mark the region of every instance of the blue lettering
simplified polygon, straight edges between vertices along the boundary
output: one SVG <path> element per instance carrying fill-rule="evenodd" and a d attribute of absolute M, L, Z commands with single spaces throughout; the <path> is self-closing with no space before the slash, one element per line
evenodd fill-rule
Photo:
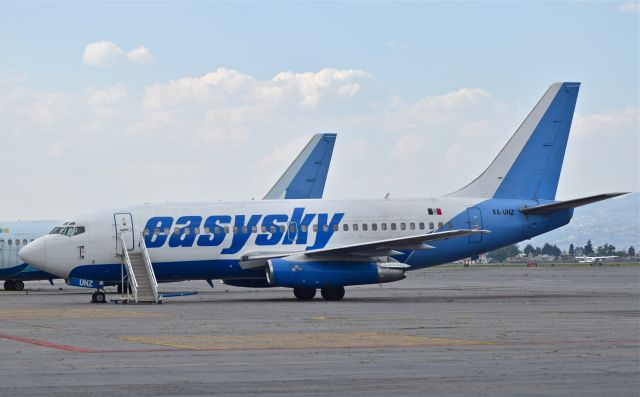
<path fill-rule="evenodd" d="M 286 233 L 282 243 L 286 245 L 293 244 L 294 240 L 296 244 L 306 244 L 307 240 L 308 230 L 311 223 L 315 217 L 315 214 L 307 214 L 303 217 L 304 212 L 304 208 L 295 208 L 292 215 L 290 223 L 293 224 L 295 223 L 295 230 L 293 234 L 290 231 Z"/>
<path fill-rule="evenodd" d="M 165 232 L 165 229 L 170 229 L 173 223 L 173 217 L 154 217 L 149 219 L 145 227 L 148 232 L 145 238 L 145 244 L 147 248 L 155 248 L 160 247 L 164 245 L 168 236 Z M 155 228 L 159 229 L 159 233 L 155 233 Z"/>
<path fill-rule="evenodd" d="M 242 249 L 251 235 L 253 226 L 254 228 L 263 216 L 261 215 L 252 215 L 246 225 L 245 222 L 245 215 L 235 215 L 235 221 L 234 230 L 232 244 L 231 246 L 222 250 L 220 254 L 232 254 L 236 253 Z"/>
<path fill-rule="evenodd" d="M 333 234 L 334 232 L 334 227 L 338 228 L 337 227 L 344 215 L 344 213 L 335 213 L 330 221 L 327 225 L 328 214 L 318 214 L 318 229 L 315 242 L 313 246 L 307 248 L 308 250 L 319 249 L 324 248 Z"/>
<path fill-rule="evenodd" d="M 224 225 L 230 225 L 232 220 L 231 216 L 223 216 L 211 216 L 206 219 L 203 226 L 206 229 L 210 229 L 208 234 L 203 234 L 199 236 L 197 243 L 198 246 L 217 246 L 221 244 L 224 240 L 226 236 Z"/>
<path fill-rule="evenodd" d="M 281 230 L 279 224 L 275 222 L 286 223 L 288 219 L 288 216 L 283 214 L 277 214 L 275 215 L 266 215 L 263 220 L 262 226 L 266 228 L 267 232 L 258 235 L 255 241 L 256 245 L 275 245 L 281 240 L 284 233 Z"/>
<path fill-rule="evenodd" d="M 169 239 L 169 247 L 191 247 L 193 244 L 196 236 L 195 232 L 195 228 L 200 226 L 202 221 L 202 217 L 198 216 L 183 216 L 176 221 L 176 225 L 185 225 L 181 227 L 180 226 L 178 234 L 173 233 Z"/>

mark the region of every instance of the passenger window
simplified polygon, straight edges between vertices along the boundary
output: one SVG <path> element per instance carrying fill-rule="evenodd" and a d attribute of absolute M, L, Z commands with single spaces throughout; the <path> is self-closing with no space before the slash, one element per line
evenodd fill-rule
<path fill-rule="evenodd" d="M 419 228 L 420 230 L 424 230 L 425 229 L 425 225 L 424 222 L 420 222 L 419 224 Z"/>
<path fill-rule="evenodd" d="M 391 223 L 391 230 L 395 231 L 396 229 L 396 225 L 395 223 Z"/>
<path fill-rule="evenodd" d="M 290 233 L 294 233 L 296 231 L 296 227 L 295 224 L 290 224 L 289 227 L 289 231 Z"/>
<path fill-rule="evenodd" d="M 7 243 L 10 247 L 12 245 L 12 241 L 13 240 L 9 239 L 8 238 Z"/>
<path fill-rule="evenodd" d="M 344 225 L 343 223 L 343 231 L 348 231 L 349 229 L 349 225 L 345 223 Z"/>
<path fill-rule="evenodd" d="M 228 226 L 224 226 L 224 230 L 225 234 L 229 234 L 230 228 Z"/>
<path fill-rule="evenodd" d="M 17 239 L 15 241 L 16 246 L 19 246 L 20 245 L 20 241 L 21 240 Z"/>
<path fill-rule="evenodd" d="M 155 229 L 154 227 L 154 235 L 158 235 L 160 234 L 160 230 L 157 226 Z"/>
<path fill-rule="evenodd" d="M 386 231 L 387 229 L 387 225 L 386 223 L 382 223 L 381 226 L 381 230 Z"/>
<path fill-rule="evenodd" d="M 264 233 L 266 232 L 266 226 L 262 225 L 264 226 L 261 226 L 261 232 Z"/>
<path fill-rule="evenodd" d="M 221 228 L 219 227 L 214 227 L 214 234 L 220 234 L 221 230 Z"/>
<path fill-rule="evenodd" d="M 367 231 L 368 230 L 368 226 L 365 222 L 363 225 L 362 223 L 362 229 L 363 231 Z"/>
<path fill-rule="evenodd" d="M 429 222 L 429 229 L 432 230 L 434 229 L 434 224 L 433 222 Z"/>
<path fill-rule="evenodd" d="M 243 234 L 246 234 L 248 229 L 247 228 L 246 226 L 243 226 L 242 229 L 241 228 Z"/>
<path fill-rule="evenodd" d="M 333 232 L 338 231 L 338 224 L 334 224 L 333 227 L 333 231 L 335 231 Z"/>
<path fill-rule="evenodd" d="M 208 227 L 204 227 L 203 229 L 205 234 L 210 234 L 210 228 Z"/>
<path fill-rule="evenodd" d="M 194 232 L 196 235 L 200 234 L 200 229 L 201 228 L 197 227 L 195 229 L 194 227 Z"/>
<path fill-rule="evenodd" d="M 307 232 L 307 225 L 301 225 L 301 227 L 300 227 L 302 232 L 305 233 Z"/>
<path fill-rule="evenodd" d="M 451 221 L 447 223 L 448 229 L 451 230 L 453 229 L 453 225 Z"/>
<path fill-rule="evenodd" d="M 35 239 L 30 239 L 30 242 L 33 242 L 34 240 Z"/>
<path fill-rule="evenodd" d="M 353 224 L 353 231 L 358 231 L 358 224 Z"/>
<path fill-rule="evenodd" d="M 179 229 L 180 228 L 176 227 L 174 229 L 174 234 L 177 235 L 179 234 Z"/>
<path fill-rule="evenodd" d="M 236 226 L 233 227 L 233 232 L 234 234 L 238 233 L 238 227 Z"/>
<path fill-rule="evenodd" d="M 328 232 L 329 228 L 328 229 L 328 225 L 325 224 L 323 225 L 322 226 L 324 232 Z"/>
<path fill-rule="evenodd" d="M 185 235 L 189 235 L 191 231 L 191 230 L 190 228 L 186 228 L 185 230 L 184 228 L 184 233 Z"/>
<path fill-rule="evenodd" d="M 442 222 L 438 222 L 438 228 L 441 229 L 443 228 L 443 223 Z"/>
<path fill-rule="evenodd" d="M 318 226 L 319 225 L 315 224 L 313 226 L 313 231 L 316 232 L 318 231 Z"/>
<path fill-rule="evenodd" d="M 284 225 L 280 225 L 280 226 L 279 228 L 281 233 L 284 233 L 286 229 Z"/>
<path fill-rule="evenodd" d="M 402 230 L 406 230 L 406 225 L 404 222 L 400 224 L 400 229 Z"/>
<path fill-rule="evenodd" d="M 415 226 L 416 226 L 414 222 L 411 222 L 410 224 L 410 228 L 411 230 L 415 230 Z"/>
<path fill-rule="evenodd" d="M 252 233 L 257 233 L 257 228 L 256 226 L 252 226 Z"/>
<path fill-rule="evenodd" d="M 28 240 L 27 239 L 23 239 L 23 245 L 27 245 L 28 244 Z"/>
<path fill-rule="evenodd" d="M 272 225 L 270 228 L 270 232 L 273 233 L 277 232 L 276 231 L 276 227 Z"/>
<path fill-rule="evenodd" d="M 372 226 L 372 230 L 375 231 L 377 231 L 377 225 L 378 224 L 374 223 L 370 226 Z"/>
<path fill-rule="evenodd" d="M 4 246 L 4 239 L 0 239 L 0 248 L 1 250 Z"/>
<path fill-rule="evenodd" d="M 164 229 L 164 233 L 165 235 L 169 235 L 170 233 L 170 229 L 171 228 L 167 227 Z"/>
<path fill-rule="evenodd" d="M 149 236 L 149 229 L 147 228 L 146 227 L 143 231 L 143 235 L 145 236 Z"/>

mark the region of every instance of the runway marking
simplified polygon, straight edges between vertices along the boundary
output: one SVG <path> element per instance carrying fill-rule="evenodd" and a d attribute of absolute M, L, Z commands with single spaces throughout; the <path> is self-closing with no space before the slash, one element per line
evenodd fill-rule
<path fill-rule="evenodd" d="M 80 308 L 78 309 L 0 309 L 0 320 L 41 320 L 64 319 L 90 319 L 113 318 L 141 318 L 164 317 L 170 317 L 173 315 L 157 313 L 121 310 L 92 308 L 88 309 Z"/>
<path fill-rule="evenodd" d="M 0 334 L 0 338 L 34 345 L 44 347 L 52 348 L 54 349 L 72 352 L 79 352 L 83 353 L 98 352 L 98 350 L 93 349 L 89 349 L 75 346 L 60 344 L 55 343 L 47 341 L 5 334 Z"/>
<path fill-rule="evenodd" d="M 366 348 L 389 347 L 426 347 L 480 345 L 491 345 L 497 342 L 440 338 L 392 333 L 294 333 L 272 334 L 238 335 L 163 336 L 121 336 L 120 339 L 130 342 L 171 347 L 178 349 L 197 350 L 232 350 L 265 349 L 312 349 L 335 348 Z"/>

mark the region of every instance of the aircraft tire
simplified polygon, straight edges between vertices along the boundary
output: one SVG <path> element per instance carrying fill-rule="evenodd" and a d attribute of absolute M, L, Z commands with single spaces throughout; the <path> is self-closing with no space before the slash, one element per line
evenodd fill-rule
<path fill-rule="evenodd" d="M 13 280 L 5 280 L 4 285 L 4 289 L 8 291 L 12 291 L 14 287 L 13 286 Z"/>
<path fill-rule="evenodd" d="M 316 293 L 316 289 L 315 288 L 303 287 L 298 287 L 293 289 L 294 294 L 297 299 L 300 300 L 311 300 L 315 297 Z"/>
<path fill-rule="evenodd" d="M 95 303 L 106 303 L 106 295 L 105 293 L 101 291 L 98 291 L 94 293 L 95 297 Z"/>
<path fill-rule="evenodd" d="M 328 287 L 326 288 L 322 288 L 321 290 L 321 294 L 324 300 L 329 301 L 339 301 L 343 299 L 345 294 L 345 290 L 344 287 Z"/>
<path fill-rule="evenodd" d="M 21 280 L 14 280 L 12 290 L 17 291 L 23 291 L 25 286 L 23 281 Z"/>

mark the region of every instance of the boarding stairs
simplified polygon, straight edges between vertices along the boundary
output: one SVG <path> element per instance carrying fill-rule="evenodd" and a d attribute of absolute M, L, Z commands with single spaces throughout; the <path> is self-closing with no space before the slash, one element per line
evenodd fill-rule
<path fill-rule="evenodd" d="M 123 285 L 125 280 L 130 288 L 126 288 L 126 302 L 139 303 L 161 303 L 161 298 L 158 293 L 158 285 L 153 268 L 144 240 L 144 236 L 138 239 L 138 249 L 128 250 L 122 232 L 120 235 L 120 241 L 122 249 L 122 263 L 126 271 L 126 281 L 123 275 Z"/>

